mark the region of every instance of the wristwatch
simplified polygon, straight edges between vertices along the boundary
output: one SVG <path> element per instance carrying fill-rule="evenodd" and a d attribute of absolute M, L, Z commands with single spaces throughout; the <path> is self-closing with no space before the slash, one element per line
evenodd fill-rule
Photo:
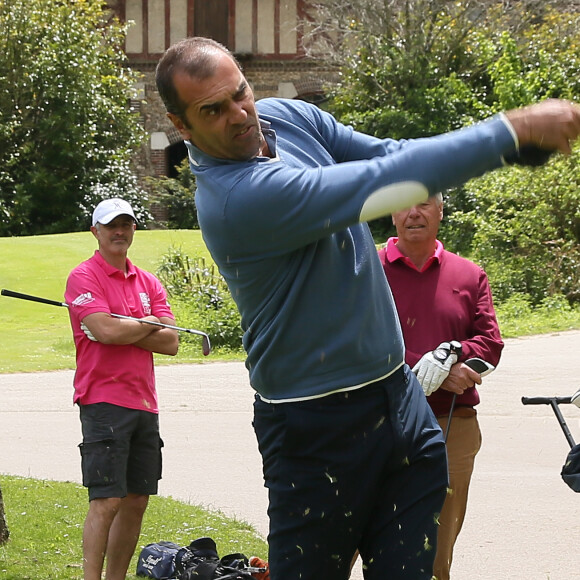
<path fill-rule="evenodd" d="M 462 347 L 460 342 L 455 340 L 451 340 L 453 341 L 442 343 L 432 353 L 434 358 L 440 362 L 444 363 L 451 354 L 452 352 L 456 354 L 458 358 L 461 356 L 462 351 Z"/>

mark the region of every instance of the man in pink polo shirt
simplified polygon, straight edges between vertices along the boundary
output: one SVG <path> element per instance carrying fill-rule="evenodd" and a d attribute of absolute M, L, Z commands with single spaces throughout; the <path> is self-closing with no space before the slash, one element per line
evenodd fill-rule
<path fill-rule="evenodd" d="M 175 356 L 178 349 L 178 336 L 175 330 L 130 320 L 111 317 L 112 313 L 174 325 L 174 319 L 163 287 L 155 276 L 134 266 L 126 256 L 136 229 L 136 218 L 130 205 L 122 199 L 106 199 L 94 209 L 91 230 L 99 245 L 92 257 L 75 268 L 68 277 L 65 295 L 75 342 L 77 367 L 74 382 L 74 403 L 79 405 L 83 437 L 80 447 L 82 462 L 83 483 L 89 490 L 89 507 L 84 526 L 83 537 L 84 580 L 100 580 L 106 555 L 107 565 L 106 580 L 124 580 L 140 534 L 142 518 L 150 495 L 156 494 L 161 473 L 161 449 L 163 444 L 159 434 L 158 409 L 152 352 Z"/>
<path fill-rule="evenodd" d="M 379 255 L 396 303 L 406 348 L 405 361 L 416 373 L 427 396 L 427 400 L 444 432 L 449 428 L 447 443 L 448 464 L 450 485 L 441 515 L 433 574 L 439 580 L 448 580 L 454 545 L 463 523 L 467 504 L 468 489 L 476 456 L 481 444 L 481 435 L 475 407 L 480 401 L 477 385 L 482 384 L 481 376 L 462 362 L 475 357 L 482 359 L 494 367 L 498 364 L 503 347 L 486 274 L 479 266 L 444 249 L 437 235 L 443 212 L 443 197 L 439 194 L 410 209 L 393 214 L 392 218 L 399 237 L 389 239 Z M 453 404 L 452 424 L 449 416 Z"/>

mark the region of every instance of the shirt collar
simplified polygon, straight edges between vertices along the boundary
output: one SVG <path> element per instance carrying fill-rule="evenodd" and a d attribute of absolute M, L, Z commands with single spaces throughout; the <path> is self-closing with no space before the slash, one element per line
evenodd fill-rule
<path fill-rule="evenodd" d="M 122 275 L 123 278 L 133 276 L 136 274 L 136 269 L 130 260 L 126 257 L 127 274 L 126 274 L 117 268 L 108 263 L 103 257 L 98 250 L 95 250 L 95 258 L 97 262 L 101 268 L 105 273 L 108 276 Z"/>
<path fill-rule="evenodd" d="M 183 141 L 187 147 L 189 164 L 194 167 L 223 165 L 240 163 L 240 161 L 217 158 L 206 153 L 187 140 Z M 260 162 L 269 162 L 278 160 L 277 153 L 277 139 L 275 131 L 271 128 L 271 124 L 269 121 L 259 118 L 261 129 L 265 139 L 272 154 L 273 158 L 263 156 L 259 156 L 249 160 L 249 162 L 257 161 Z"/>
<path fill-rule="evenodd" d="M 415 270 L 423 272 L 428 268 L 436 261 L 440 263 L 442 254 L 444 250 L 443 244 L 438 240 L 436 240 L 436 247 L 434 253 L 426 262 L 422 269 L 420 270 L 415 266 L 411 260 L 400 251 L 396 244 L 399 239 L 396 237 L 392 237 L 387 240 L 386 249 L 386 260 L 391 263 L 398 260 Z"/>

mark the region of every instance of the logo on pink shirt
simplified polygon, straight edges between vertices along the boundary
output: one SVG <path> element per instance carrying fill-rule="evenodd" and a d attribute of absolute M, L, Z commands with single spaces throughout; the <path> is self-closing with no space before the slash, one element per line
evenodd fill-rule
<path fill-rule="evenodd" d="M 145 315 L 150 315 L 151 313 L 151 308 L 150 299 L 147 293 L 141 292 L 139 294 L 143 308 Z"/>
<path fill-rule="evenodd" d="M 88 304 L 94 301 L 95 300 L 90 292 L 85 293 L 81 294 L 78 297 L 73 300 L 72 304 L 75 306 L 80 306 Z"/>

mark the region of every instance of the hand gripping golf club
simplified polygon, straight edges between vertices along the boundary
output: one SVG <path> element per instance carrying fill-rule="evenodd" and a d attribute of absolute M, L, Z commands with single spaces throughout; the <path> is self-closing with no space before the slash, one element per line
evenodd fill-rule
<path fill-rule="evenodd" d="M 209 336 L 202 331 L 175 326 L 163 323 L 114 313 L 110 313 L 110 316 L 121 319 L 125 319 L 161 327 L 167 328 L 186 333 L 198 335 L 202 337 L 202 351 L 205 356 L 209 355 L 211 351 L 211 346 Z M 69 306 L 66 302 L 62 302 L 25 294 L 4 289 L 0 292 L 1 295 L 50 305 L 68 308 Z"/>
<path fill-rule="evenodd" d="M 522 404 L 527 405 L 550 405 L 558 421 L 571 448 L 575 446 L 575 441 L 569 429 L 559 408 L 558 404 L 574 404 L 575 406 L 580 408 L 580 389 L 575 394 L 570 397 L 522 397 L 521 400 Z"/>

